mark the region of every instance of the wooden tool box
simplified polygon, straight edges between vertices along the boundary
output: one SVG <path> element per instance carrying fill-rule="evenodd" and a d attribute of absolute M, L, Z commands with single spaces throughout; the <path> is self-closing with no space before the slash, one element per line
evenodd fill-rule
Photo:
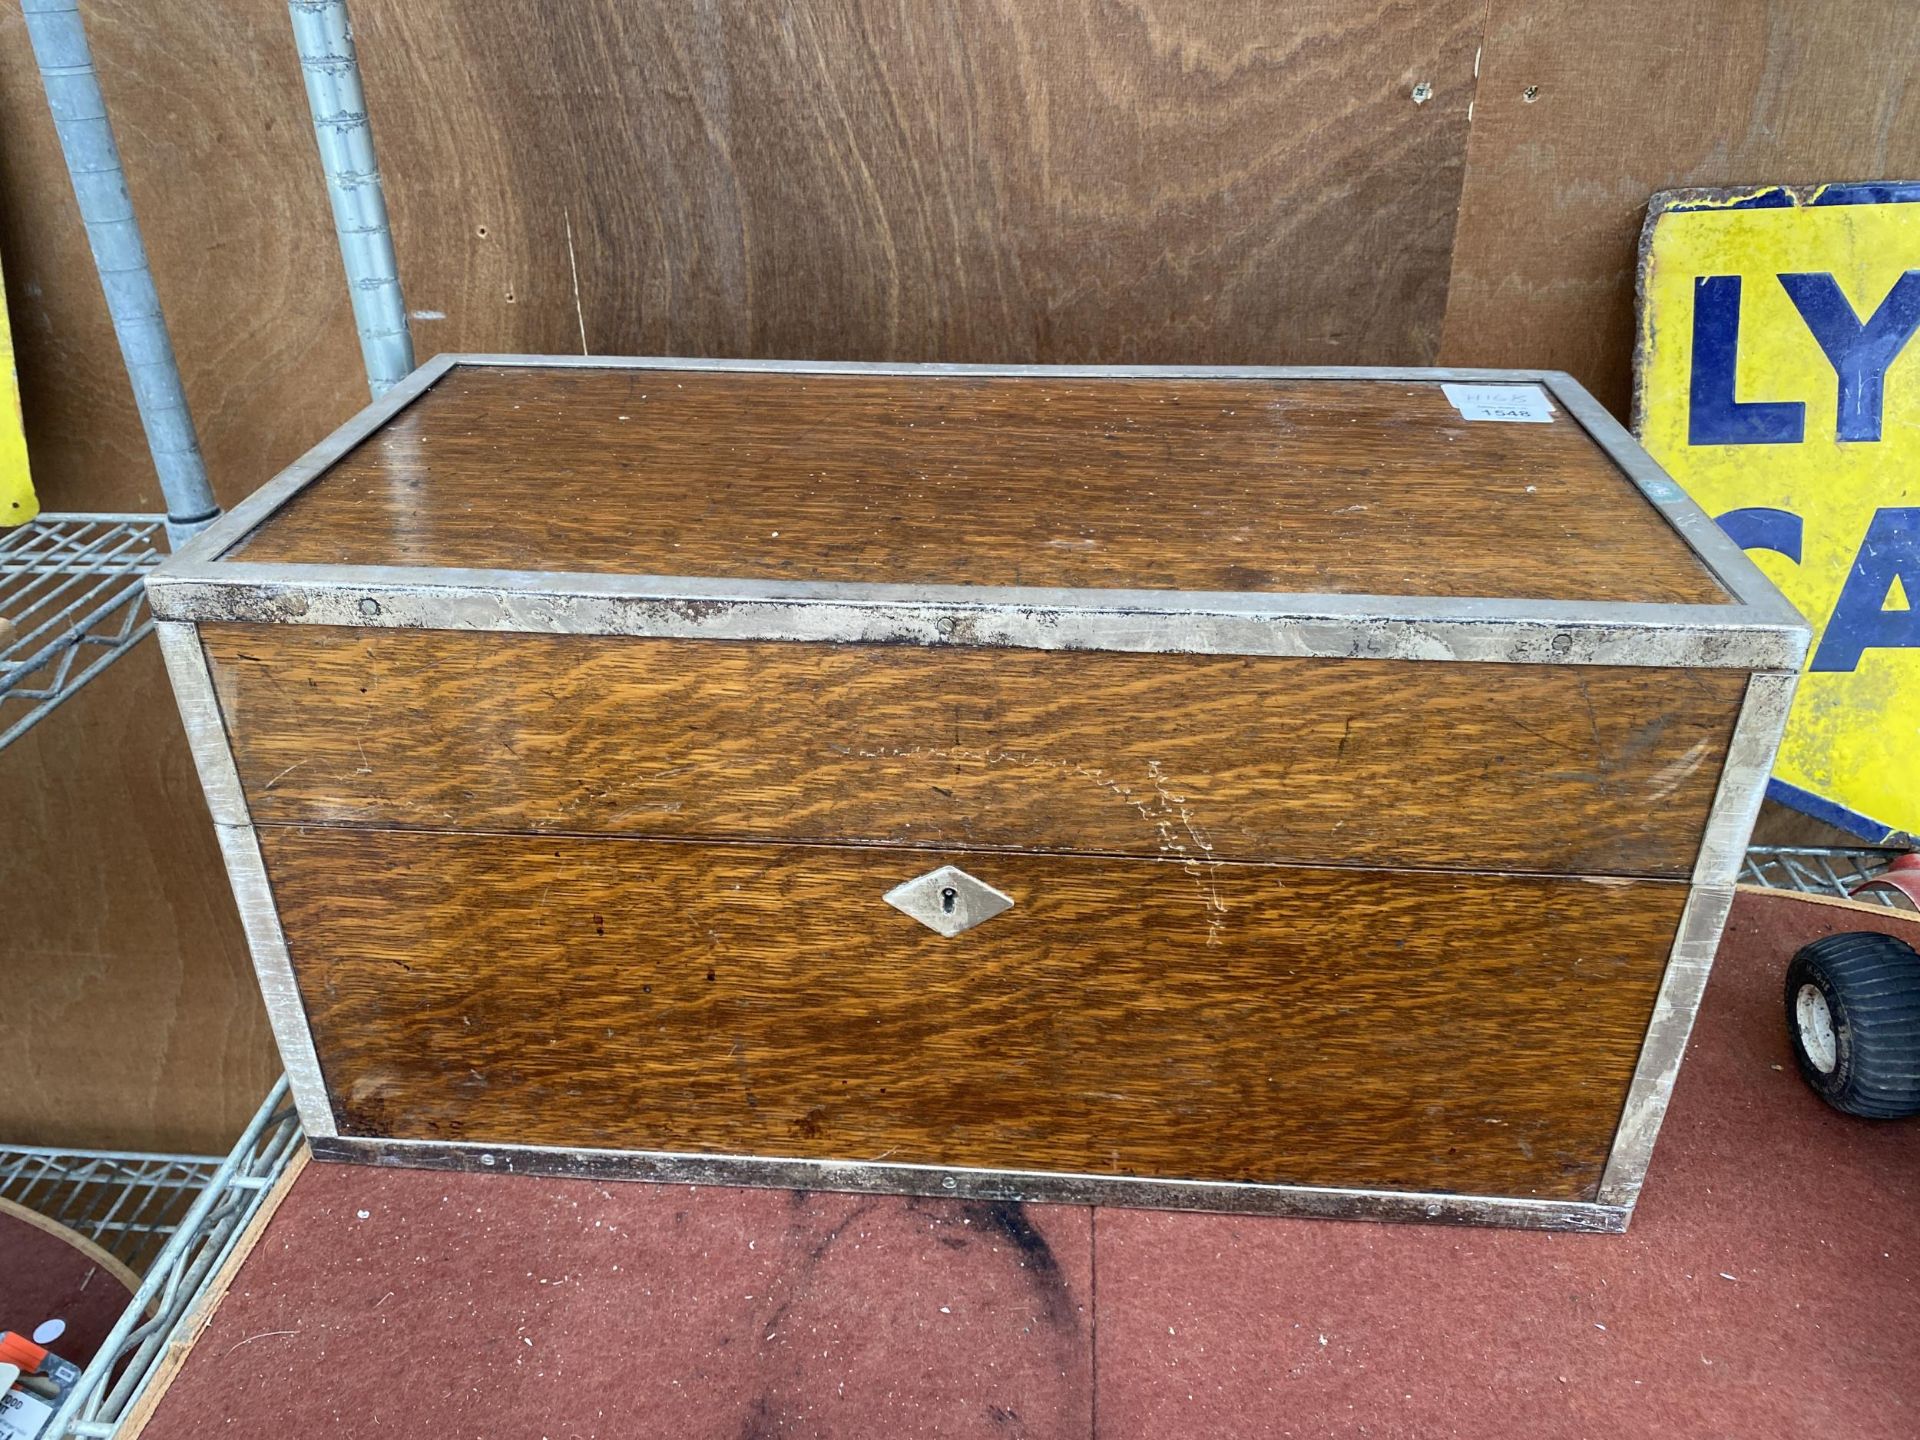
<path fill-rule="evenodd" d="M 302 1117 L 318 1156 L 518 1171 L 1620 1229 L 1631 1211 L 1692 1021 L 1808 636 L 1798 615 L 1593 401 L 1565 375 L 1531 372 L 994 368 L 442 356 L 215 525 L 151 579 L 152 604 Z"/>

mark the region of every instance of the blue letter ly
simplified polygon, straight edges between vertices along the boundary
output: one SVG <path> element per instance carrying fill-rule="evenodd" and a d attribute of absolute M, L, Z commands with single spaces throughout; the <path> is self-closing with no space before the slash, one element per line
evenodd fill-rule
<path fill-rule="evenodd" d="M 1920 647 L 1920 508 L 1883 508 L 1876 512 L 1844 584 L 1809 670 L 1848 673 L 1856 668 L 1864 649 L 1883 647 Z M 1897 576 L 1909 601 L 1905 610 L 1882 608 Z"/>
<path fill-rule="evenodd" d="M 1884 374 L 1920 324 L 1920 270 L 1907 270 L 1863 325 L 1832 275 L 1824 272 L 1781 274 L 1779 280 L 1837 374 L 1838 390 L 1836 438 L 1841 441 L 1876 441 L 1881 438 Z"/>
<path fill-rule="evenodd" d="M 1800 402 L 1742 402 L 1734 399 L 1742 282 L 1740 276 L 1700 276 L 1695 283 L 1689 404 L 1689 441 L 1690 445 L 1735 444 L 1798 444 L 1804 436 L 1804 403 Z"/>

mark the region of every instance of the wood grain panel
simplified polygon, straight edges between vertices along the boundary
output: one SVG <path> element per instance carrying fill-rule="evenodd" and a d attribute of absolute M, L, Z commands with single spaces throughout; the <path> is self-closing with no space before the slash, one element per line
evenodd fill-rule
<path fill-rule="evenodd" d="M 212 625 L 201 630 L 255 821 L 1038 848 L 1225 859 L 1683 875 L 1690 870 L 1747 678 L 1735 672 L 813 645 Z"/>
<path fill-rule="evenodd" d="M 1912 178 L 1920 174 L 1920 87 L 1911 82 L 1920 53 L 1920 30 L 1911 0 L 1701 0 L 1681 6 L 1647 0 L 1596 6 L 1553 0 L 1490 0 L 1440 358 L 1446 364 L 1536 365 L 1570 370 L 1624 419 L 1630 400 L 1636 246 L 1648 195 L 1672 187 Z"/>
<path fill-rule="evenodd" d="M 231 553 L 250 562 L 416 565 L 833 581 L 1723 603 L 1726 592 L 1578 424 L 1562 413 L 1550 424 L 1467 423 L 1434 381 L 1269 381 L 821 375 L 460 366 L 280 510 Z"/>
<path fill-rule="evenodd" d="M 1015 897 L 1015 909 L 949 940 L 882 904 L 881 893 L 944 857 L 837 849 L 270 828 L 261 839 L 343 1134 L 833 1158 L 1576 1198 L 1590 1195 L 1601 1171 L 1686 890 L 1680 884 L 1231 866 L 1201 877 L 1167 862 L 1031 855 L 961 856 L 969 870 Z"/>
<path fill-rule="evenodd" d="M 1010 361 L 1426 360 L 1437 342 L 1482 0 L 1220 0 L 1200 6 L 1180 0 L 727 0 L 701 7 L 594 0 L 558 8 L 531 0 L 361 0 L 353 15 L 411 303 L 447 317 L 420 322 L 421 349 L 466 349 Z"/>

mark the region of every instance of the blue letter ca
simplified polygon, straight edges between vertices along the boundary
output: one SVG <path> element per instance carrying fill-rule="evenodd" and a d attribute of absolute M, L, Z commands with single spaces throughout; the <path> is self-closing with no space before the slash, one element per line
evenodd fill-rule
<path fill-rule="evenodd" d="M 1778 508 L 1754 507 L 1728 511 L 1716 517 L 1716 524 L 1744 550 L 1764 549 L 1780 554 L 1796 564 L 1800 563 L 1802 556 L 1803 522 L 1798 514 Z"/>
<path fill-rule="evenodd" d="M 1920 508 L 1883 508 L 1876 512 L 1848 575 L 1809 670 L 1817 672 L 1850 672 L 1856 668 L 1864 649 L 1882 647 L 1920 647 Z M 1897 577 L 1909 602 L 1904 609 L 1883 608 Z"/>

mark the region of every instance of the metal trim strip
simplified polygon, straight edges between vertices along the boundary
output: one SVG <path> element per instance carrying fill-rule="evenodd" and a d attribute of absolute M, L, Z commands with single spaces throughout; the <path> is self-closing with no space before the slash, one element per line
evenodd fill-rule
<path fill-rule="evenodd" d="M 1345 366 L 1018 364 L 731 358 L 676 356 L 623 356 L 462 352 L 442 357 L 461 365 L 548 368 L 589 368 L 882 376 L 927 375 L 956 378 L 1195 379 L 1438 381 L 1541 383 L 1564 372 L 1533 369 L 1465 368 L 1405 366 Z"/>
<path fill-rule="evenodd" d="M 1639 1197 L 1704 992 L 1734 891 L 1732 884 L 1696 887 L 1690 893 L 1678 927 L 1672 954 L 1655 1000 L 1654 1009 L 1596 1198 L 1600 1203 L 1632 1209 Z"/>
<path fill-rule="evenodd" d="M 1760 673 L 1750 679 L 1729 747 L 1691 878 L 1692 885 L 1625 1102 L 1598 1194 L 1600 1201 L 1632 1207 L 1643 1184 L 1705 989 L 1796 686 L 1798 673 Z"/>
<path fill-rule="evenodd" d="M 317 1157 L 399 1167 L 452 1169 L 471 1172 L 708 1185 L 723 1185 L 1087 1205 L 1091 1204 L 1248 1214 L 1527 1226 L 1532 1228 L 1617 1233 L 1627 1228 L 1629 1208 L 1593 1202 L 1271 1184 L 1135 1178 L 1066 1173 L 940 1167 L 931 1165 L 407 1140 L 339 1136 L 312 1145 Z"/>
<path fill-rule="evenodd" d="M 171 619 L 338 624 L 379 623 L 437 628 L 737 638 L 979 644 L 1188 652 L 1798 669 L 1809 640 L 1807 626 L 1759 572 L 1575 381 L 1560 372 L 1368 367 L 967 366 L 580 356 L 441 355 L 429 362 L 229 513 L 149 577 L 155 613 Z M 1516 381 L 1544 384 L 1588 430 L 1731 595 L 1727 605 L 1670 605 L 1418 597 L 841 584 L 405 567 L 257 565 L 220 558 L 285 502 L 458 364 L 837 374 Z"/>
<path fill-rule="evenodd" d="M 221 562 L 164 566 L 147 579 L 154 613 L 172 620 L 714 639 L 788 640 L 1187 653 L 1766 669 L 1798 668 L 1809 638 L 1805 629 L 1738 620 L 1732 607 L 1397 597 L 882 585 L 492 571 Z"/>
<path fill-rule="evenodd" d="M 238 543 L 302 489 L 426 391 L 458 363 L 457 357 L 444 354 L 434 357 L 360 411 L 174 553 L 170 561 L 184 567 L 211 564 Z"/>
<path fill-rule="evenodd" d="M 1615 463 L 1722 586 L 1745 608 L 1755 612 L 1753 619 L 1785 626 L 1805 626 L 1805 620 L 1746 554 L 1663 469 L 1622 424 L 1568 374 L 1556 372 L 1543 383 Z"/>
<path fill-rule="evenodd" d="M 337 1131 L 334 1117 L 255 832 L 245 800 L 204 653 L 193 626 L 160 620 L 155 628 L 203 786 L 272 1030 L 303 1128 L 310 1137 L 332 1137 Z"/>
<path fill-rule="evenodd" d="M 1692 876 L 1695 886 L 1732 884 L 1737 881 L 1768 784 L 1776 752 L 1781 742 L 1797 686 L 1798 672 L 1756 673 L 1749 680 L 1725 758 Z"/>
<path fill-rule="evenodd" d="M 171 684 L 211 817 L 218 827 L 250 827 L 250 812 L 223 722 L 210 671 L 193 625 L 158 619 L 155 624 L 155 634 Z"/>

